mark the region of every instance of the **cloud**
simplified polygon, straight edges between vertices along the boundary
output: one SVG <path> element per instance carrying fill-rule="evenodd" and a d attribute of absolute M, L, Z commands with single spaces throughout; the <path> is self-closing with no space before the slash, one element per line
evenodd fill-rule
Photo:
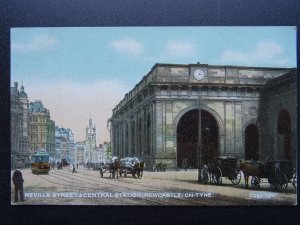
<path fill-rule="evenodd" d="M 27 53 L 32 51 L 36 51 L 47 50 L 51 48 L 56 45 L 58 41 L 54 38 L 50 36 L 46 35 L 43 35 L 34 37 L 27 43 L 21 42 L 12 43 L 11 47 L 12 49 L 12 51 L 20 53 Z"/>
<path fill-rule="evenodd" d="M 197 52 L 198 47 L 195 43 L 187 41 L 176 40 L 174 41 L 170 41 L 165 45 L 164 50 L 164 54 L 166 57 L 175 58 L 183 58 L 193 56 L 195 56 Z"/>
<path fill-rule="evenodd" d="M 55 123 L 58 126 L 72 129 L 75 135 L 75 140 L 80 141 L 85 139 L 85 129 L 88 124 L 90 114 L 96 126 L 97 132 L 97 144 L 102 143 L 105 141 L 109 141 L 110 137 L 109 131 L 107 128 L 107 121 L 112 115 L 112 110 L 120 101 L 125 96 L 120 90 L 124 90 L 123 84 L 117 81 L 99 81 L 87 84 L 86 83 L 82 84 L 66 80 L 57 80 L 38 85 L 28 82 L 28 84 L 24 83 L 25 91 L 28 95 L 29 101 L 41 100 L 46 108 L 49 109 L 51 118 Z"/>
<path fill-rule="evenodd" d="M 281 45 L 273 41 L 260 41 L 252 50 L 245 52 L 247 51 L 232 50 L 228 49 L 224 50 L 221 54 L 221 59 L 222 63 L 242 63 L 246 64 L 253 63 L 270 63 L 278 65 L 283 65 L 288 63 L 289 59 L 283 56 L 284 52 L 284 50 Z"/>
<path fill-rule="evenodd" d="M 111 47 L 117 52 L 122 54 L 131 56 L 136 57 L 142 54 L 143 52 L 143 46 L 137 41 L 133 39 L 125 39 L 121 40 L 118 40 L 114 41 L 111 43 Z"/>

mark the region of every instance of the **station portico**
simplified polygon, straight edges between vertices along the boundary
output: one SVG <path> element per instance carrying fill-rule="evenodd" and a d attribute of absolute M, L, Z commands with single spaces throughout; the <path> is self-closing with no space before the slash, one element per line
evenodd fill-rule
<path fill-rule="evenodd" d="M 157 161 L 165 161 L 169 167 L 180 167 L 197 168 L 200 163 L 206 163 L 215 157 L 223 155 L 232 156 L 242 159 L 266 160 L 268 158 L 281 159 L 279 158 L 296 159 L 296 70 L 288 68 L 272 68 L 229 66 L 217 66 L 197 63 L 185 65 L 175 64 L 155 64 L 151 70 L 124 98 L 113 110 L 113 114 L 110 120 L 111 124 L 111 138 L 113 154 L 121 157 L 132 156 L 137 156 L 146 162 L 147 166 L 152 167 Z"/>

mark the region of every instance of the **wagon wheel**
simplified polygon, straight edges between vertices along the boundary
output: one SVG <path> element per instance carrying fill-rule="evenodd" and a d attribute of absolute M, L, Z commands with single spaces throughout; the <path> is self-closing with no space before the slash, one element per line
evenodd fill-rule
<path fill-rule="evenodd" d="M 287 176 L 283 173 L 281 173 L 280 176 L 280 184 L 278 188 L 279 191 L 282 192 L 287 190 L 288 185 L 288 181 Z"/>
<path fill-rule="evenodd" d="M 218 167 L 216 167 L 212 174 L 212 183 L 215 184 L 222 184 L 222 173 L 220 168 Z"/>
<path fill-rule="evenodd" d="M 294 174 L 292 180 L 292 184 L 295 190 L 297 190 L 297 178 L 296 174 Z"/>
<path fill-rule="evenodd" d="M 256 176 L 253 176 L 251 180 L 251 187 L 255 189 L 260 189 L 260 178 Z"/>
<path fill-rule="evenodd" d="M 235 175 L 234 177 L 230 177 L 232 178 L 230 179 L 233 184 L 236 185 L 240 183 L 241 179 L 241 172 L 236 170 L 234 171 Z"/>
<path fill-rule="evenodd" d="M 274 178 L 269 181 L 270 183 L 271 189 L 273 190 L 283 192 L 281 191 L 286 191 L 288 186 L 288 180 L 285 174 L 281 173 L 278 173 L 275 178 Z"/>

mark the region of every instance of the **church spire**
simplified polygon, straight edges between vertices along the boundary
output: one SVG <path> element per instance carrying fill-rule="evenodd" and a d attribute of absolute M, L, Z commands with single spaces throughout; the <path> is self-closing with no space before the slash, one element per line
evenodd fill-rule
<path fill-rule="evenodd" d="M 91 114 L 90 112 L 89 125 L 89 127 L 92 127 L 92 123 Z"/>
<path fill-rule="evenodd" d="M 24 92 L 23 80 L 22 82 L 21 80 L 21 91 Z"/>

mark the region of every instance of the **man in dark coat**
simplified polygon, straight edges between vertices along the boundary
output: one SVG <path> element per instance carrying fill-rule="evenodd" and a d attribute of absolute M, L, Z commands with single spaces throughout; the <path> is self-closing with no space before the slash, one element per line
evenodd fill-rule
<path fill-rule="evenodd" d="M 15 187 L 15 202 L 18 202 L 18 194 L 20 191 L 20 199 L 22 203 L 24 200 L 23 183 L 24 182 L 21 171 L 20 171 L 18 166 L 17 170 L 14 171 L 12 179 L 13 182 Z"/>
<path fill-rule="evenodd" d="M 207 184 L 209 180 L 209 174 L 208 167 L 205 163 L 202 171 L 202 182 Z"/>
<path fill-rule="evenodd" d="M 73 162 L 73 168 L 72 173 L 77 173 L 75 168 L 75 164 Z"/>

